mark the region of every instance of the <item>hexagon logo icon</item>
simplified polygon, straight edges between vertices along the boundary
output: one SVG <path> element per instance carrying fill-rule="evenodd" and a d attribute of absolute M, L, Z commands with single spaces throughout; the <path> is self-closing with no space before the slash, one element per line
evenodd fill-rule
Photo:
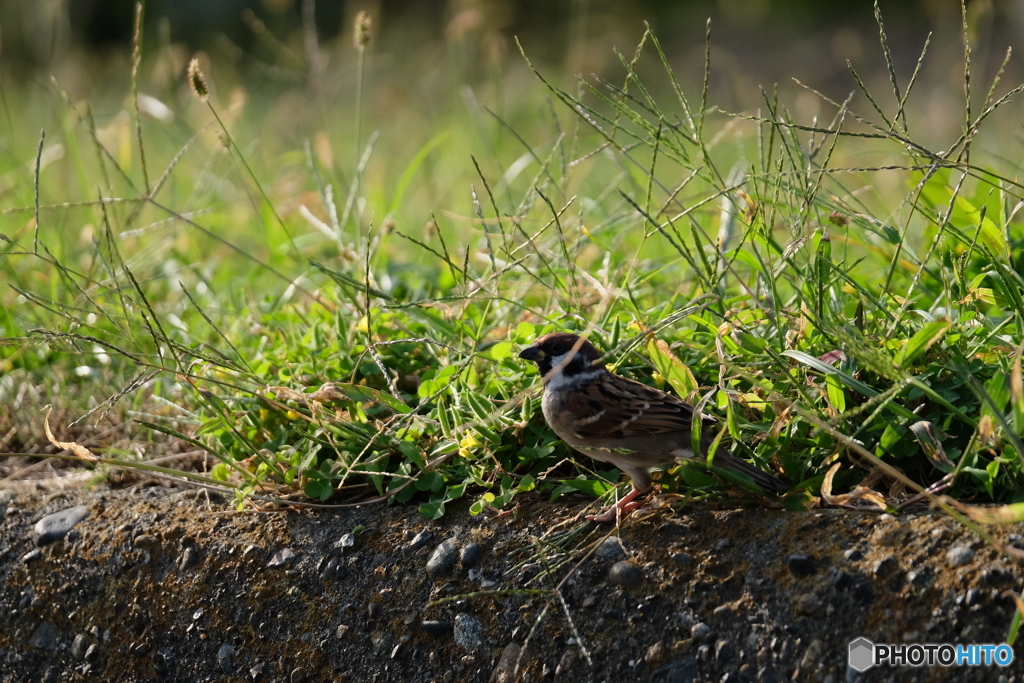
<path fill-rule="evenodd" d="M 860 637 L 849 643 L 848 664 L 851 668 L 858 672 L 863 672 L 870 668 L 875 664 L 874 659 L 874 644 L 864 637 Z"/>

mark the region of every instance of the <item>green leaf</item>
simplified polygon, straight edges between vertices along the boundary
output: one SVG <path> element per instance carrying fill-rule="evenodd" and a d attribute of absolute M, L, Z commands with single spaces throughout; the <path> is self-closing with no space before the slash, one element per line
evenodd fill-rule
<path fill-rule="evenodd" d="M 345 383 L 336 383 L 333 385 L 350 399 L 357 402 L 376 402 L 386 406 L 397 413 L 404 414 L 410 413 L 412 409 L 400 399 L 388 393 L 369 387 L 360 385 Z"/>
<path fill-rule="evenodd" d="M 715 477 L 706 471 L 696 466 L 685 466 L 681 468 L 681 475 L 685 483 L 692 488 L 699 488 L 711 486 L 717 483 Z"/>
<path fill-rule="evenodd" d="M 562 480 L 560 488 L 565 488 L 586 493 L 596 498 L 599 498 L 614 488 L 614 484 L 607 483 L 602 481 L 590 479 L 571 479 L 567 480 Z"/>
<path fill-rule="evenodd" d="M 846 408 L 845 393 L 840 381 L 835 375 L 826 375 L 826 388 L 829 401 L 833 408 L 840 413 L 844 412 Z"/>
<path fill-rule="evenodd" d="M 458 367 L 454 365 L 448 365 L 432 373 L 428 371 L 418 388 L 418 395 L 422 398 L 427 398 L 436 394 L 449 385 L 451 381 L 450 378 L 458 371 Z"/>
<path fill-rule="evenodd" d="M 223 482 L 228 480 L 230 473 L 229 468 L 223 463 L 218 463 L 211 469 L 211 476 L 214 480 Z"/>
<path fill-rule="evenodd" d="M 520 322 L 517 326 L 513 335 L 514 341 L 520 345 L 529 343 L 536 337 L 536 328 L 534 324 L 529 322 Z"/>
<path fill-rule="evenodd" d="M 666 342 L 652 337 L 647 344 L 648 355 L 657 370 L 670 384 L 680 397 L 685 398 L 700 389 L 690 369 L 674 355 Z"/>
<path fill-rule="evenodd" d="M 439 519 L 444 515 L 445 509 L 445 505 L 444 501 L 434 501 L 422 505 L 417 509 L 423 518 L 433 520 Z"/>
<path fill-rule="evenodd" d="M 439 492 L 444 485 L 444 478 L 438 471 L 431 471 L 427 472 L 421 472 L 417 478 L 414 485 L 419 491 L 426 491 Z"/>
<path fill-rule="evenodd" d="M 514 348 L 510 342 L 503 341 L 495 344 L 489 349 L 490 356 L 495 360 L 499 360 L 499 361 L 512 355 L 512 352 Z"/>
<path fill-rule="evenodd" d="M 1002 413 L 1005 409 L 1010 398 L 1011 390 L 1007 375 L 1002 372 L 996 372 L 984 385 L 984 389 L 990 398 L 996 410 Z M 996 418 L 994 411 L 987 400 L 982 403 L 982 414 L 989 414 Z"/>
<path fill-rule="evenodd" d="M 920 355 L 941 339 L 954 323 L 949 317 L 944 316 L 926 324 L 916 333 L 911 338 L 903 348 L 903 352 L 898 362 L 899 367 L 904 368 Z"/>
<path fill-rule="evenodd" d="M 207 434 L 216 432 L 223 428 L 222 420 L 219 418 L 213 418 L 205 421 L 197 428 L 193 434 L 194 437 L 198 437 Z"/>
<path fill-rule="evenodd" d="M 303 488 L 304 495 L 312 499 L 318 499 L 322 501 L 328 500 L 331 496 L 333 492 L 333 488 L 330 481 L 326 481 L 321 479 L 310 479 Z"/>

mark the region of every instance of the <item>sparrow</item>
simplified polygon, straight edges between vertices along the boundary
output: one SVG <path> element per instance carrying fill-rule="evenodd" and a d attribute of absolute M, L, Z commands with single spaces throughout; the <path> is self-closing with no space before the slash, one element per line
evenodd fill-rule
<path fill-rule="evenodd" d="M 694 456 L 691 437 L 694 408 L 682 400 L 659 390 L 608 371 L 601 359 L 601 354 L 589 341 L 572 333 L 556 332 L 537 338 L 533 344 L 518 354 L 520 358 L 535 362 L 543 379 L 542 411 L 549 425 L 559 438 L 574 449 L 597 460 L 610 463 L 630 476 L 633 490 L 603 514 L 590 518 L 596 521 L 614 521 L 617 511 L 628 512 L 640 505 L 632 500 L 652 487 L 650 469 Z M 784 482 L 734 455 L 719 451 L 714 456 L 713 465 L 747 475 L 765 492 L 775 494 L 787 486 Z M 701 415 L 701 450 L 706 452 L 714 438 L 714 417 Z"/>

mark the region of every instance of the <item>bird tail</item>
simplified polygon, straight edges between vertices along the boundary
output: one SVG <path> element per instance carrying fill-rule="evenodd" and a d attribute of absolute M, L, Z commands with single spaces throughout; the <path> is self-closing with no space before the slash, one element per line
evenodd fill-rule
<path fill-rule="evenodd" d="M 775 495 L 789 487 L 788 483 L 758 468 L 745 460 L 726 452 L 716 452 L 713 461 L 713 465 L 749 476 L 759 487 L 767 493 Z"/>

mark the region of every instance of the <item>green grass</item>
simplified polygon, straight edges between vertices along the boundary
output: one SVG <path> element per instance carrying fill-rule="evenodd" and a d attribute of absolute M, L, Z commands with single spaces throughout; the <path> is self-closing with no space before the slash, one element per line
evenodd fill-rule
<path fill-rule="evenodd" d="M 55 85 L 40 161 L 64 155 L 46 165 L 8 148 L 0 268 L 10 288 L 0 296 L 0 403 L 11 405 L 21 386 L 43 387 L 30 411 L 49 401 L 62 409 L 57 439 L 68 440 L 67 422 L 94 407 L 93 422 L 112 409 L 133 439 L 191 444 L 215 458 L 209 472 L 166 472 L 116 442 L 101 443 L 104 467 L 124 462 L 235 489 L 238 496 L 305 497 L 330 504 L 374 500 L 418 504 L 425 517 L 439 517 L 454 499 L 471 498 L 473 512 L 509 506 L 522 490 L 607 492 L 619 475 L 579 460 L 547 430 L 539 410 L 539 377 L 515 352 L 539 334 L 558 329 L 582 331 L 609 354 L 617 371 L 680 394 L 723 418 L 733 451 L 795 483 L 784 502 L 791 509 L 811 505 L 823 491 L 836 502 L 898 508 L 923 488 L 966 502 L 1024 503 L 1024 382 L 1021 377 L 1024 303 L 1019 167 L 971 150 L 990 127 L 1005 135 L 999 111 L 1019 91 L 997 83 L 965 96 L 963 134 L 937 151 L 914 141 L 916 78 L 889 65 L 892 93 L 873 93 L 854 73 L 855 96 L 841 104 L 823 97 L 821 120 L 799 121 L 773 91 L 752 114 L 727 114 L 709 103 L 709 79 L 684 93 L 654 35 L 646 34 L 634 57 L 622 56 L 618 83 L 585 80 L 562 89 L 540 66 L 532 83 L 496 83 L 487 100 L 516 104 L 488 108 L 467 91 L 450 97 L 465 108 L 449 112 L 428 99 L 393 116 L 382 131 L 364 111 L 337 114 L 323 88 L 260 94 L 255 104 L 217 78 L 219 64 L 204 64 L 213 91 L 207 103 L 175 85 L 173 125 L 127 114 L 98 117 Z M 733 495 L 699 468 L 681 466 L 662 483 L 701 498 Z M 143 60 L 138 91 L 166 54 L 158 50 Z M 12 411 L 0 415 L 26 445 L 33 437 Z"/>

